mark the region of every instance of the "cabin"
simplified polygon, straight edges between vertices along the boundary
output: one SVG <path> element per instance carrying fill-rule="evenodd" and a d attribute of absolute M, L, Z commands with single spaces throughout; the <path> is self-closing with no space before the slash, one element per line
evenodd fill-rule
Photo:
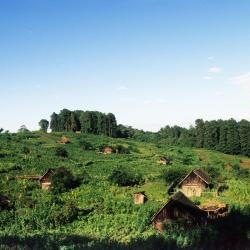
<path fill-rule="evenodd" d="M 146 200 L 146 196 L 145 196 L 144 192 L 138 192 L 134 193 L 134 204 L 144 204 Z"/>
<path fill-rule="evenodd" d="M 46 173 L 41 177 L 39 181 L 40 181 L 41 187 L 43 189 L 48 190 L 50 188 L 51 184 L 51 182 L 50 177 L 54 174 L 54 170 L 52 169 L 48 169 Z"/>
<path fill-rule="evenodd" d="M 170 160 L 165 157 L 160 157 L 160 160 L 158 162 L 159 164 L 166 165 L 170 163 Z"/>
<path fill-rule="evenodd" d="M 66 144 L 70 143 L 70 141 L 68 137 L 64 136 L 63 135 L 59 141 L 60 144 Z"/>
<path fill-rule="evenodd" d="M 193 225 L 203 223 L 205 222 L 207 217 L 207 213 L 194 204 L 190 199 L 186 197 L 183 193 L 179 191 L 179 192 L 175 193 L 167 203 L 152 217 L 151 221 L 156 230 L 163 231 L 164 229 L 164 224 L 171 223 L 172 221 L 181 220 L 185 222 L 189 225 Z"/>
<path fill-rule="evenodd" d="M 113 148 L 108 146 L 103 148 L 103 153 L 106 154 L 112 154 L 113 152 Z"/>
<path fill-rule="evenodd" d="M 224 217 L 228 215 L 228 205 L 227 205 L 223 203 L 215 204 L 217 203 L 206 203 L 201 205 L 198 207 L 207 213 L 207 218 L 212 220 Z"/>
<path fill-rule="evenodd" d="M 0 196 L 0 210 L 5 209 L 6 209 L 10 208 L 10 204 L 11 204 L 10 200 L 7 196 L 1 195 Z"/>
<path fill-rule="evenodd" d="M 205 189 L 211 185 L 211 179 L 206 173 L 199 169 L 194 169 L 196 170 L 193 170 L 177 185 L 180 190 L 181 191 L 188 197 L 197 196 L 201 196 L 201 195 L 204 190 Z"/>

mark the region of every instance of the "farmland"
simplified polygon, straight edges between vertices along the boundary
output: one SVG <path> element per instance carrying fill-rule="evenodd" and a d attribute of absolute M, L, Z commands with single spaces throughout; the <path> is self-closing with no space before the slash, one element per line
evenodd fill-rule
<path fill-rule="evenodd" d="M 17 134 L 5 133 L 0 134 L 0 194 L 7 196 L 12 200 L 10 208 L 0 210 L 0 247 L 7 249 L 44 249 L 154 249 L 172 249 L 176 248 L 185 249 L 212 249 L 216 247 L 223 249 L 248 249 L 250 238 L 249 224 L 250 220 L 250 187 L 249 178 L 250 160 L 246 157 L 229 155 L 210 150 L 141 142 L 131 139 L 120 139 L 100 135 L 78 134 L 71 132 L 60 133 L 26 132 Z M 188 230 L 179 223 L 172 223 L 165 232 L 160 233 L 154 229 L 150 222 L 151 217 L 171 197 L 167 192 L 167 187 L 171 184 L 165 176 L 173 174 L 182 178 L 194 168 L 200 168 L 206 171 L 212 178 L 213 187 L 204 193 L 201 197 L 196 197 L 192 200 L 198 204 L 206 202 L 221 202 L 228 204 L 230 213 L 227 218 L 209 225 L 194 227 Z M 80 181 L 78 185 L 63 192 L 52 192 L 52 190 L 42 190 L 37 181 L 21 179 L 16 179 L 15 176 L 34 175 L 42 175 L 50 168 L 57 169 L 62 167 L 68 170 Z M 133 182 L 123 185 L 114 182 L 110 177 L 116 171 L 126 172 Z M 140 191 L 144 191 L 148 199 L 145 204 L 134 205 L 133 194 Z M 104 154 L 99 151 L 104 145 L 124 149 L 117 153 Z M 157 162 L 161 156 L 165 156 L 172 161 L 167 165 L 161 165 Z M 70 144 L 62 145 L 57 143 L 63 135 L 70 139 Z M 218 197 L 217 189 L 223 185 L 227 187 Z M 67 155 L 58 154 L 58 148 L 63 149 Z"/>

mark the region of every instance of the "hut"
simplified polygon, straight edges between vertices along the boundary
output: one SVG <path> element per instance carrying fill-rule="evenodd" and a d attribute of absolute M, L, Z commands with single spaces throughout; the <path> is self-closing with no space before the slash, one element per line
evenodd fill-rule
<path fill-rule="evenodd" d="M 10 199 L 6 196 L 2 195 L 0 195 L 0 210 L 5 209 L 6 209 L 10 208 L 11 204 L 11 203 Z"/>
<path fill-rule="evenodd" d="M 68 137 L 64 136 L 63 135 L 59 141 L 60 144 L 66 144 L 70 143 L 70 141 Z"/>
<path fill-rule="evenodd" d="M 146 200 L 146 197 L 144 192 L 137 192 L 135 193 L 134 194 L 134 204 L 144 204 Z"/>
<path fill-rule="evenodd" d="M 193 170 L 177 185 L 180 190 L 188 197 L 195 196 L 201 196 L 202 193 L 205 188 L 209 187 L 211 183 L 211 179 L 206 173 L 199 169 L 194 169 L 196 170 Z"/>
<path fill-rule="evenodd" d="M 51 175 L 53 175 L 54 171 L 53 169 L 48 169 L 46 173 L 40 178 L 40 182 L 42 189 L 46 189 L 46 190 L 50 188 L 51 184 L 51 180 L 50 179 Z"/>
<path fill-rule="evenodd" d="M 167 158 L 162 156 L 162 158 L 161 156 L 158 162 L 159 164 L 166 165 L 170 163 L 170 160 Z"/>
<path fill-rule="evenodd" d="M 228 205 L 227 205 L 223 203 L 211 203 L 212 202 L 208 203 L 202 204 L 198 207 L 207 213 L 207 218 L 210 219 L 216 219 L 224 217 L 228 215 Z"/>
<path fill-rule="evenodd" d="M 105 154 L 109 154 L 113 153 L 113 148 L 109 146 L 107 146 L 103 148 L 103 153 Z"/>
<path fill-rule="evenodd" d="M 162 231 L 164 230 L 164 223 L 170 223 L 175 220 L 181 220 L 187 223 L 188 224 L 198 224 L 206 221 L 207 216 L 206 212 L 202 210 L 197 206 L 188 198 L 181 192 L 180 191 L 176 193 L 175 193 L 169 201 L 152 217 L 151 221 L 154 226 L 157 230 Z"/>

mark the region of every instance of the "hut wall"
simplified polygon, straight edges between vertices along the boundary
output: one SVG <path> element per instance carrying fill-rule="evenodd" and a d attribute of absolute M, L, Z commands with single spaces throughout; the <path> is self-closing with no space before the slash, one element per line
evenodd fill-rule
<path fill-rule="evenodd" d="M 47 190 L 50 188 L 51 184 L 51 182 L 42 182 L 41 185 L 42 189 Z"/>
<path fill-rule="evenodd" d="M 134 203 L 137 204 L 143 204 L 145 201 L 145 196 L 143 194 L 137 193 L 135 194 L 134 195 Z"/>
<path fill-rule="evenodd" d="M 188 197 L 195 196 L 201 196 L 201 195 L 203 191 L 207 186 L 207 184 L 199 177 L 193 173 L 192 173 L 182 182 L 180 187 L 182 192 Z"/>

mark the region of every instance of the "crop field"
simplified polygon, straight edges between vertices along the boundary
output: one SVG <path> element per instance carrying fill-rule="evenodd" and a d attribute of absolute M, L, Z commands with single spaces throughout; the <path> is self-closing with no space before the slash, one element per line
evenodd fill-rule
<path fill-rule="evenodd" d="M 98 135 L 67 133 L 54 133 L 31 132 L 18 134 L 4 133 L 0 135 L 0 194 L 7 196 L 11 201 L 11 208 L 0 210 L 0 248 L 7 249 L 202 249 L 214 249 L 218 247 L 222 249 L 249 249 L 250 235 L 250 190 L 249 173 L 250 159 L 246 157 L 229 155 L 213 151 L 141 142 L 127 139 L 119 139 Z M 172 181 L 178 181 L 195 168 L 203 169 L 211 176 L 213 187 L 192 200 L 199 205 L 206 202 L 222 202 L 229 206 L 229 217 L 210 225 L 193 227 L 188 230 L 178 222 L 171 224 L 165 232 L 161 233 L 155 230 L 150 221 L 152 216 L 171 198 L 167 191 Z M 22 179 L 15 177 L 29 175 L 43 175 L 49 168 L 56 169 L 63 168 L 69 170 L 73 176 L 79 180 L 77 185 L 64 191 L 42 190 L 38 181 Z M 147 200 L 144 204 L 138 205 L 134 204 L 133 194 L 140 191 L 145 193 Z M 109 154 L 103 154 L 100 149 L 105 146 L 122 148 L 121 152 Z M 123 180 L 123 185 L 110 177 L 115 173 L 127 173 L 127 180 Z M 169 165 L 161 165 L 157 162 L 162 155 L 171 160 Z M 58 142 L 62 136 L 68 136 L 70 144 L 61 145 Z M 227 188 L 217 196 L 217 189 L 224 184 Z M 171 181 L 169 176 L 176 176 Z"/>

